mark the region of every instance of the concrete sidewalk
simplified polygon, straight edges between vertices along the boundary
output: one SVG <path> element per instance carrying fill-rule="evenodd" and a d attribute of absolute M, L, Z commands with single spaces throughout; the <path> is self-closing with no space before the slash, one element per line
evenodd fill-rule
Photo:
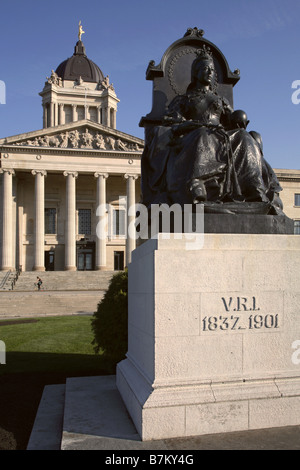
<path fill-rule="evenodd" d="M 27 450 L 81 450 L 128 451 L 142 451 L 165 451 L 232 450 L 300 450 L 300 426 L 231 432 L 209 435 L 157 440 L 142 442 L 139 437 L 120 396 L 115 384 L 115 375 L 104 377 L 93 377 L 69 378 L 66 385 L 52 385 L 45 388 Z"/>

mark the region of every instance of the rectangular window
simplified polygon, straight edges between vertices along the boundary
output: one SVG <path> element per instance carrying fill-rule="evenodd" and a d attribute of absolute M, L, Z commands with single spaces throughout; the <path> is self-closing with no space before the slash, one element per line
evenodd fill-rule
<path fill-rule="evenodd" d="M 72 122 L 72 109 L 71 105 L 64 105 L 65 118 L 65 122 L 66 124 Z"/>
<path fill-rule="evenodd" d="M 113 209 L 113 235 L 116 236 L 125 236 L 125 227 L 126 227 L 125 223 L 126 219 L 125 218 L 126 214 L 125 209 Z"/>
<path fill-rule="evenodd" d="M 299 206 L 300 208 L 300 194 L 295 194 L 294 197 L 295 195 L 294 200 L 294 204 L 295 206 Z"/>
<path fill-rule="evenodd" d="M 294 220 L 294 234 L 299 235 L 300 235 L 300 220 Z"/>
<path fill-rule="evenodd" d="M 56 208 L 45 208 L 45 234 L 55 234 L 57 233 L 56 226 Z"/>
<path fill-rule="evenodd" d="M 93 107 L 90 107 L 89 110 L 89 115 L 90 113 L 89 119 L 94 122 L 97 122 L 97 108 Z"/>
<path fill-rule="evenodd" d="M 90 235 L 91 233 L 91 210 L 89 209 L 79 209 L 78 212 L 78 232 L 79 234 Z"/>
<path fill-rule="evenodd" d="M 82 106 L 77 106 L 77 114 L 78 120 L 82 120 L 85 119 L 85 108 Z"/>
<path fill-rule="evenodd" d="M 124 268 L 124 252 L 122 251 L 114 251 L 114 270 L 123 270 Z"/>

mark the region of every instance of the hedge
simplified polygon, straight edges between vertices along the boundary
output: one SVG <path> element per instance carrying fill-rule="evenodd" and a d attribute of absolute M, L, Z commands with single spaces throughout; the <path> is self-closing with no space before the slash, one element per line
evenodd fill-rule
<path fill-rule="evenodd" d="M 108 288 L 102 300 L 98 303 L 97 310 L 94 314 L 92 320 L 92 328 L 94 335 L 93 343 L 95 353 L 101 353 L 107 356 L 111 360 L 116 363 L 124 359 L 127 351 L 128 343 L 128 270 L 121 271 L 114 275 L 111 280 Z"/>

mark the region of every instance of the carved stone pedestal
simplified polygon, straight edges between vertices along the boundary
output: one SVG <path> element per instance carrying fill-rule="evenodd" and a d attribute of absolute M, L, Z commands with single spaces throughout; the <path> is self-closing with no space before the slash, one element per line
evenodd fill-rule
<path fill-rule="evenodd" d="M 167 240 L 160 234 L 158 240 L 149 240 L 134 251 L 129 270 L 129 341 L 127 358 L 117 365 L 117 386 L 142 440 L 169 438 L 300 424 L 300 238 L 292 235 L 270 235 L 204 234 L 204 244 L 193 248 L 186 236 L 177 241 L 171 234 Z"/>
<path fill-rule="evenodd" d="M 206 233 L 226 233 L 249 234 L 294 234 L 294 221 L 286 216 L 284 215 L 279 215 L 245 214 L 218 214 L 206 213 L 204 217 L 204 229 Z"/>

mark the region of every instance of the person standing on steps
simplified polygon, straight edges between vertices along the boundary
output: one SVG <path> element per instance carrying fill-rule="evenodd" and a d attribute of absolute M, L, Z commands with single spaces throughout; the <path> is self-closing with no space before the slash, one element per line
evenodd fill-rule
<path fill-rule="evenodd" d="M 37 277 L 37 282 L 38 290 L 40 291 L 42 283 L 42 281 L 40 277 Z"/>

